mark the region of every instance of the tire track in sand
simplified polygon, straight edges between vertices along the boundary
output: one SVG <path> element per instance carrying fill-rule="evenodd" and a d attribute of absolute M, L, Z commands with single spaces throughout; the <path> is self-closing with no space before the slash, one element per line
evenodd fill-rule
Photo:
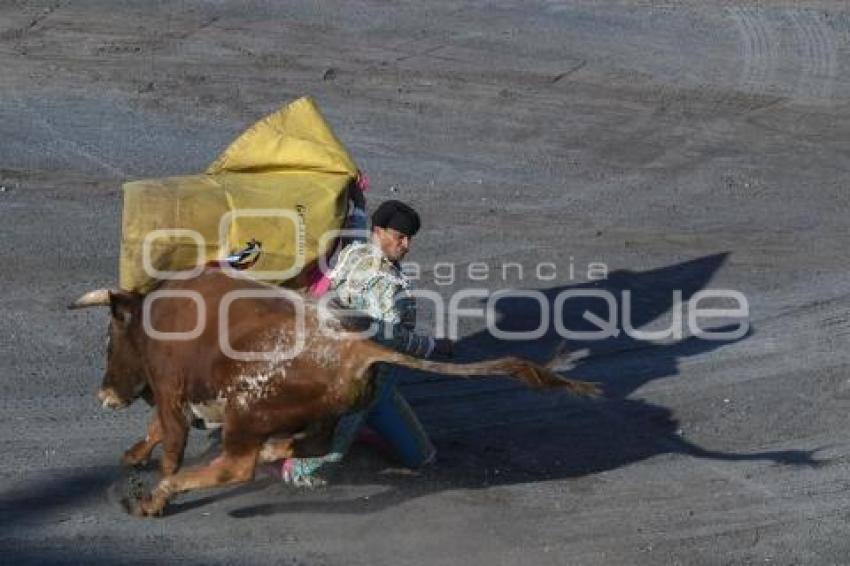
<path fill-rule="evenodd" d="M 786 11 L 785 15 L 791 24 L 795 42 L 795 55 L 801 62 L 800 74 L 794 91 L 798 97 L 828 100 L 832 98 L 838 69 L 838 58 L 837 43 L 834 31 L 829 27 L 817 13 L 810 10 L 799 9 Z"/>
<path fill-rule="evenodd" d="M 731 7 L 727 11 L 740 35 L 739 56 L 742 61 L 742 67 L 738 82 L 739 88 L 749 95 L 758 95 L 768 93 L 774 86 L 779 57 L 779 43 L 773 29 L 763 11 L 757 8 Z"/>

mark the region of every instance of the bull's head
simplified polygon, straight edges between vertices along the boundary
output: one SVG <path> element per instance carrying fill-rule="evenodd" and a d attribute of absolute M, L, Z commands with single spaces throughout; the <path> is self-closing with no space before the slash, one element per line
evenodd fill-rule
<path fill-rule="evenodd" d="M 142 332 L 141 318 L 142 296 L 134 293 L 118 290 L 99 289 L 85 294 L 67 308 L 74 309 L 96 306 L 110 306 L 111 316 L 107 346 L 107 368 L 97 395 L 103 406 L 116 409 L 128 406 L 146 390 L 147 384 L 139 350 L 139 339 Z"/>

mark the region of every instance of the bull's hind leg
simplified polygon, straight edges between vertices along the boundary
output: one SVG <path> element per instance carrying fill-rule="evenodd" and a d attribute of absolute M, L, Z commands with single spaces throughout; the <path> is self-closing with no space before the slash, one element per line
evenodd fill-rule
<path fill-rule="evenodd" d="M 259 455 L 260 462 L 268 463 L 287 458 L 291 458 L 295 455 L 294 440 L 291 436 L 286 438 L 269 438 L 263 445 Z"/>
<path fill-rule="evenodd" d="M 257 460 L 260 450 L 261 442 L 253 442 L 249 448 L 242 444 L 238 453 L 230 452 L 226 446 L 223 454 L 206 466 L 182 471 L 161 480 L 147 497 L 127 502 L 128 511 L 137 516 L 152 516 L 161 515 L 170 498 L 179 493 L 197 489 L 225 486 L 245 482 L 253 479 Z"/>
<path fill-rule="evenodd" d="M 154 410 L 145 438 L 136 443 L 124 453 L 122 460 L 123 465 L 134 466 L 144 465 L 148 461 L 153 450 L 162 440 L 163 436 L 163 431 L 160 420 L 158 411 Z"/>
<path fill-rule="evenodd" d="M 297 457 L 299 458 L 326 455 L 330 449 L 331 442 L 337 419 L 333 418 L 315 423 L 302 432 L 292 435 L 287 435 L 280 433 L 267 439 L 260 452 L 259 459 L 260 463 L 267 463 L 289 458 Z"/>

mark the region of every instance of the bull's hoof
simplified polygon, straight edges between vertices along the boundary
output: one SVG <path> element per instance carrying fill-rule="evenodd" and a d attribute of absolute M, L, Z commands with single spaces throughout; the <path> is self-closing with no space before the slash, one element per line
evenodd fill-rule
<path fill-rule="evenodd" d="M 164 509 L 164 504 L 159 504 L 149 496 L 138 498 L 126 498 L 121 501 L 127 513 L 136 517 L 157 517 L 162 516 Z"/>
<path fill-rule="evenodd" d="M 149 463 L 149 459 L 145 457 L 139 457 L 133 454 L 129 451 L 124 453 L 124 454 L 121 460 L 122 465 L 126 467 L 142 468 L 146 467 Z"/>

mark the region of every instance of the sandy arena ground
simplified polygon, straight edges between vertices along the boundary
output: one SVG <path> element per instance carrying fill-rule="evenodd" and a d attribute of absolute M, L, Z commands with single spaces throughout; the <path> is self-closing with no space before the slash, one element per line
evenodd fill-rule
<path fill-rule="evenodd" d="M 848 430 L 850 303 L 848 212 L 850 208 L 850 6 L 843 2 L 564 1 L 268 2 L 102 0 L 8 1 L 0 2 L 0 555 L 7 564 L 154 562 L 353 565 L 442 564 L 850 564 L 850 446 Z M 122 181 L 201 171 L 244 127 L 303 93 L 312 95 L 371 181 L 370 203 L 398 197 L 421 209 L 424 226 L 410 258 L 423 264 L 419 286 L 448 297 L 466 287 L 540 289 L 551 304 L 562 290 L 587 288 L 589 263 L 605 263 L 610 277 L 595 287 L 632 293 L 632 323 L 643 331 L 670 325 L 677 288 L 686 300 L 704 289 L 736 289 L 748 298 L 750 333 L 736 340 L 619 338 L 565 342 L 551 329 L 535 341 L 497 342 L 475 318 L 461 323 L 461 360 L 508 353 L 555 362 L 573 376 L 603 382 L 609 397 L 596 403 L 532 393 L 504 380 L 468 382 L 409 372 L 403 388 L 441 451 L 437 465 L 418 474 L 401 470 L 390 458 L 361 445 L 321 490 L 296 490 L 261 474 L 248 486 L 181 496 L 161 520 L 139 520 L 124 514 L 119 498 L 156 474 L 121 469 L 120 453 L 142 434 L 149 408 L 140 403 L 123 412 L 104 411 L 94 397 L 105 364 L 105 310 L 69 312 L 63 308 L 85 290 L 116 284 Z M 516 298 L 498 304 L 504 329 L 534 328 L 539 308 Z M 209 459 L 207 434 L 192 433 L 190 461 Z M 574 301 L 557 317 L 577 329 L 585 305 Z M 486 281 L 471 280 L 467 269 L 475 261 L 491 266 Z"/>

